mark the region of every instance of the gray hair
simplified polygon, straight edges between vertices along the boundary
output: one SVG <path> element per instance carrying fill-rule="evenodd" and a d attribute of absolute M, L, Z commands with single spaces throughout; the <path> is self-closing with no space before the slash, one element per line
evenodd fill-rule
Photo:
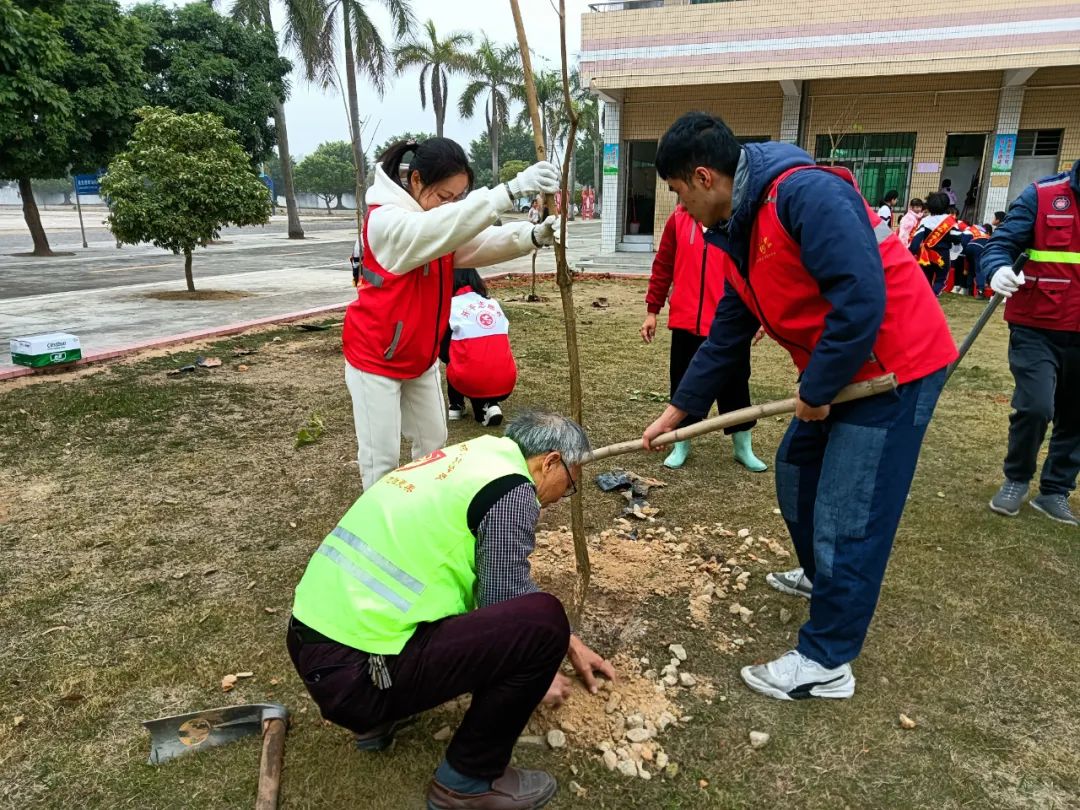
<path fill-rule="evenodd" d="M 516 443 L 524 456 L 528 458 L 554 451 L 559 452 L 566 464 L 573 466 L 581 463 L 591 451 L 591 444 L 583 428 L 571 419 L 555 413 L 533 410 L 528 410 L 518 414 L 509 421 L 504 435 Z"/>

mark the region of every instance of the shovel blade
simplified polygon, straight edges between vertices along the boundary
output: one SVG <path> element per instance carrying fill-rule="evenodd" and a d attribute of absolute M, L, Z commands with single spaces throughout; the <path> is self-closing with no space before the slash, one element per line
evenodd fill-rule
<path fill-rule="evenodd" d="M 151 749 L 148 764 L 157 764 L 208 748 L 223 745 L 248 736 L 261 735 L 263 721 L 274 717 L 287 718 L 287 713 L 284 707 L 277 704 L 248 704 L 216 708 L 146 721 L 142 724 L 151 734 Z"/>

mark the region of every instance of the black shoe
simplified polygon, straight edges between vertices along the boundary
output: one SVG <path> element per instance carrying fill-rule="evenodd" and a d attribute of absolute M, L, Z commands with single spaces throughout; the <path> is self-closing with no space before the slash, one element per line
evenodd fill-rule
<path fill-rule="evenodd" d="M 358 735 L 355 742 L 356 750 L 365 751 L 381 751 L 390 747 L 393 743 L 397 731 L 416 722 L 417 717 L 413 716 L 394 721 L 381 724 L 364 733 Z"/>

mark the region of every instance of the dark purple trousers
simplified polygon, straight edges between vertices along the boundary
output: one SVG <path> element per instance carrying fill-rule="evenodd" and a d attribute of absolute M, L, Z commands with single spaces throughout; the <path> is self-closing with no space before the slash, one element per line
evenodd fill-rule
<path fill-rule="evenodd" d="M 468 692 L 473 700 L 445 753 L 449 764 L 465 776 L 492 780 L 501 775 L 509 764 L 514 744 L 551 684 L 568 649 L 570 630 L 565 611 L 557 598 L 547 593 L 533 593 L 436 622 L 420 625 L 399 655 L 385 657 L 393 685 L 382 691 L 374 686 L 368 672 L 368 654 L 333 641 L 305 642 L 291 625 L 287 637 L 288 651 L 296 669 L 325 719 L 358 733 L 425 711 Z"/>

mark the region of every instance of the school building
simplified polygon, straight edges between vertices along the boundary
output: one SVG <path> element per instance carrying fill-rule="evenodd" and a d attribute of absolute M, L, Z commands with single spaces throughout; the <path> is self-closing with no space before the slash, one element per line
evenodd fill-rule
<path fill-rule="evenodd" d="M 701 110 L 720 115 L 744 142 L 769 139 L 796 143 L 822 163 L 851 168 L 864 195 L 875 205 L 886 190 L 897 189 L 903 206 L 910 197 L 925 197 L 949 178 L 963 216 L 985 223 L 1035 179 L 1063 170 L 1080 156 L 1080 3 L 1055 0 L 951 0 L 947 3 L 853 3 L 830 0 L 627 0 L 593 3 L 582 17 L 581 82 L 602 100 L 604 135 L 602 253 L 652 251 L 676 200 L 652 168 L 658 137 L 683 112 Z"/>

